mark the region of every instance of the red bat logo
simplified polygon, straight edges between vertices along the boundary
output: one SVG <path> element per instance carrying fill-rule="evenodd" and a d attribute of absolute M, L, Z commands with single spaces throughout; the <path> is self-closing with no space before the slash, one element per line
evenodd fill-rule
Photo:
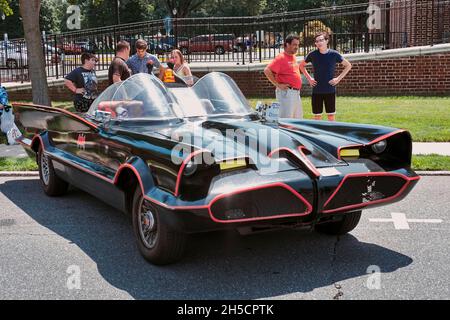
<path fill-rule="evenodd" d="M 77 141 L 77 147 L 84 150 L 85 148 L 86 138 L 84 134 L 79 134 Z"/>

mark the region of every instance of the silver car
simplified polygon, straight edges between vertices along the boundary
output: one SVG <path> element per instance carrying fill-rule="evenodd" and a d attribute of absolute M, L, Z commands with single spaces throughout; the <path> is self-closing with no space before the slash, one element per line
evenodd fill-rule
<path fill-rule="evenodd" d="M 27 49 L 24 47 L 4 46 L 0 46 L 0 67 L 12 69 L 20 68 L 28 66 L 28 58 Z"/>

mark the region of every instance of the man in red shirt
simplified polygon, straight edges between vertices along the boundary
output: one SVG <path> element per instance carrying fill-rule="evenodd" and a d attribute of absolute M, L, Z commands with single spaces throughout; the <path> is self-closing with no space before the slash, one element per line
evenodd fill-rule
<path fill-rule="evenodd" d="M 295 118 L 302 119 L 303 115 L 302 104 L 300 96 L 300 91 L 302 84 L 301 76 L 298 62 L 297 64 L 296 54 L 299 48 L 299 37 L 291 34 L 286 37 L 284 44 L 284 52 L 281 53 L 265 68 L 264 73 L 269 80 L 276 88 L 276 97 L 280 105 L 279 116 L 281 118 Z"/>

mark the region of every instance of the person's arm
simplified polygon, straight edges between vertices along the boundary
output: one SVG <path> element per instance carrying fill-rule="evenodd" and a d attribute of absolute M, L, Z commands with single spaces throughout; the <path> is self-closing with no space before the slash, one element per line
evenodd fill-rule
<path fill-rule="evenodd" d="M 351 70 L 352 66 L 350 62 L 348 60 L 344 59 L 343 59 L 342 63 L 344 67 L 344 69 L 342 73 L 337 77 L 333 79 L 329 82 L 332 86 L 336 86 L 348 73 Z"/>
<path fill-rule="evenodd" d="M 113 63 L 112 69 L 113 67 L 113 75 L 112 77 L 113 83 L 121 82 L 122 80 L 121 78 L 122 70 L 119 64 L 115 61 Z M 128 64 L 125 65 L 128 67 Z"/>
<path fill-rule="evenodd" d="M 189 66 L 187 66 L 189 65 L 185 63 L 184 66 L 183 72 L 185 76 L 192 76 L 192 74 Z"/>
<path fill-rule="evenodd" d="M 272 84 L 277 88 L 281 90 L 286 90 L 290 87 L 289 86 L 288 84 L 281 84 L 276 81 L 274 73 L 272 71 L 268 65 L 264 70 L 264 73 L 265 75 Z"/>
<path fill-rule="evenodd" d="M 64 82 L 65 85 L 72 93 L 77 94 L 82 94 L 86 91 L 85 90 L 84 88 L 76 88 L 75 84 L 71 81 L 67 79 L 65 79 Z"/>
<path fill-rule="evenodd" d="M 300 71 L 304 74 L 307 79 L 307 80 L 312 87 L 314 87 L 317 85 L 317 81 L 313 78 L 311 76 L 308 71 L 307 72 L 306 65 L 309 63 L 305 61 L 307 60 L 302 60 L 300 63 L 299 67 Z"/>
<path fill-rule="evenodd" d="M 160 64 L 159 67 L 159 74 L 158 76 L 160 80 L 163 80 L 164 78 L 164 74 L 166 69 L 164 68 L 162 64 Z"/>
<path fill-rule="evenodd" d="M 187 79 L 186 82 L 189 86 L 192 86 L 194 82 L 193 79 L 192 74 L 190 68 L 187 63 L 185 63 L 183 69 L 183 73 Z"/>

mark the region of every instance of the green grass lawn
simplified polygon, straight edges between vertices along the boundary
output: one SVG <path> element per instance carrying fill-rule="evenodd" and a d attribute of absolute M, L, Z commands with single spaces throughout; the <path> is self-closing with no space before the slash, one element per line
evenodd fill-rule
<path fill-rule="evenodd" d="M 412 165 L 413 169 L 417 170 L 430 171 L 450 171 L 450 156 L 430 155 L 414 155 L 413 158 Z"/>
<path fill-rule="evenodd" d="M 25 158 L 10 158 L 0 157 L 0 171 L 34 171 L 38 169 L 35 158 L 32 159 L 27 157 Z"/>
<path fill-rule="evenodd" d="M 413 162 L 412 166 L 413 170 L 422 171 L 450 171 L 450 157 L 445 156 L 433 155 L 425 156 L 413 156 Z M 30 171 L 37 170 L 37 166 L 34 158 L 0 158 L 0 171 Z"/>
<path fill-rule="evenodd" d="M 373 124 L 388 126 L 405 129 L 411 132 L 414 141 L 419 142 L 450 142 L 450 97 L 403 97 L 337 97 L 337 121 Z M 311 98 L 306 96 L 303 100 L 303 108 L 306 119 L 312 119 L 311 106 Z M 72 101 L 57 101 L 52 103 L 54 107 L 60 107 L 70 111 L 74 111 Z M 269 103 L 276 99 L 272 99 L 250 98 L 250 104 L 254 107 L 258 101 Z M 4 143 L 2 141 L 0 136 L 0 143 Z"/>
<path fill-rule="evenodd" d="M 444 97 L 338 97 L 337 102 L 337 121 L 363 123 L 390 126 L 405 129 L 411 132 L 415 142 L 450 142 L 450 98 Z M 417 170 L 450 170 L 450 157 L 431 155 L 433 156 L 413 156 L 413 167 Z M 0 170 L 30 170 L 34 169 L 32 160 L 20 160 L 14 161 L 0 157 Z M 311 98 L 305 97 L 302 101 L 306 119 L 311 119 Z M 53 107 L 60 107 L 73 112 L 73 106 L 71 101 L 58 101 L 53 103 Z M 251 98 L 249 103 L 254 107 L 259 100 L 269 103 L 275 99 L 267 99 Z M 6 143 L 6 136 L 0 132 L 0 144 Z"/>
<path fill-rule="evenodd" d="M 337 97 L 337 121 L 363 123 L 381 125 L 405 129 L 411 132 L 414 141 L 419 142 L 446 142 L 450 141 L 450 98 L 444 97 Z M 303 100 L 303 108 L 306 119 L 312 119 L 311 106 L 311 98 L 306 96 Z M 269 103 L 276 99 L 263 99 L 253 98 L 249 100 L 253 108 L 259 100 Z"/>

